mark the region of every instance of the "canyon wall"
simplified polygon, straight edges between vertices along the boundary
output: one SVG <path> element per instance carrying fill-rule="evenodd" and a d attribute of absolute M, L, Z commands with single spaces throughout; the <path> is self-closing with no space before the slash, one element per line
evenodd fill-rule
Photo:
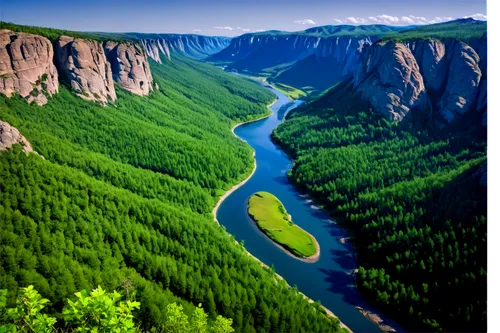
<path fill-rule="evenodd" d="M 57 93 L 59 84 L 58 79 L 57 70 L 52 61 L 54 53 L 52 44 L 47 38 L 32 34 L 11 32 L 10 30 L 0 30 L 0 93 L 10 97 L 15 93 L 26 99 L 29 102 L 34 102 L 40 105 L 47 104 L 47 96 Z"/>
<path fill-rule="evenodd" d="M 178 52 L 191 58 L 198 59 L 202 59 L 219 52 L 224 49 L 229 45 L 231 38 L 225 37 L 217 37 L 194 35 L 181 35 L 171 34 L 145 35 L 138 34 L 135 38 L 139 38 L 149 58 L 159 63 L 163 63 L 160 57 L 160 54 L 165 55 L 167 59 L 171 60 L 171 52 Z"/>
<path fill-rule="evenodd" d="M 66 83 L 78 96 L 86 100 L 106 104 L 116 101 L 115 82 L 122 88 L 132 93 L 143 96 L 149 94 L 153 89 L 153 81 L 150 68 L 145 53 L 139 44 L 127 42 L 120 43 L 112 42 L 101 42 L 96 40 L 64 36 L 60 36 L 53 45 L 47 38 L 34 34 L 13 32 L 9 30 L 0 30 L 0 92 L 8 97 L 17 94 L 26 99 L 27 103 L 34 102 L 42 106 L 48 102 L 48 98 L 58 92 L 59 86 L 59 80 Z"/>
<path fill-rule="evenodd" d="M 102 44 L 97 41 L 71 37 L 61 36 L 56 42 L 56 64 L 64 81 L 68 83 L 78 96 L 84 99 L 99 102 L 105 104 L 116 100 L 116 94 L 110 65 L 106 58 Z"/>
<path fill-rule="evenodd" d="M 118 43 L 109 41 L 105 43 L 105 51 L 107 56 L 107 60 L 110 62 L 113 79 L 119 86 L 128 91 L 137 95 L 144 96 L 149 94 L 153 89 L 153 80 L 147 57 L 143 50 L 139 45 L 131 43 Z"/>
<path fill-rule="evenodd" d="M 420 112 L 426 112 L 430 111 L 435 114 L 445 123 L 450 123 L 459 118 L 469 111 L 480 112 L 484 116 L 483 124 L 486 124 L 486 39 L 474 41 L 474 47 L 455 39 L 448 39 L 443 41 L 432 39 L 418 39 L 404 42 L 390 41 L 386 42 L 380 41 L 365 49 L 353 79 L 355 89 L 361 92 L 362 96 L 372 104 L 374 110 L 392 119 L 400 121 L 411 111 Z"/>

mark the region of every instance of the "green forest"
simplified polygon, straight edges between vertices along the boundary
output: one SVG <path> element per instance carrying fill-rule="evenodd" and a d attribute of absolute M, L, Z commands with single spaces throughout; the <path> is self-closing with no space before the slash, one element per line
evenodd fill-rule
<path fill-rule="evenodd" d="M 33 332 L 40 333 L 63 332 L 73 332 L 132 333 L 142 331 L 141 324 L 134 322 L 134 314 L 141 306 L 140 302 L 135 301 L 135 291 L 129 280 L 123 280 L 126 291 L 124 296 L 119 291 L 108 292 L 99 286 L 90 292 L 83 290 L 75 293 L 73 299 L 67 299 L 63 312 L 64 325 L 57 325 L 58 319 L 50 316 L 46 312 L 50 305 L 50 300 L 45 298 L 31 285 L 20 290 L 14 307 L 7 307 L 7 297 L 8 291 L 4 289 L 0 290 L 0 319 L 4 322 L 0 326 L 0 332 Z M 232 320 L 219 316 L 212 320 L 200 305 L 193 311 L 191 319 L 185 314 L 183 306 L 175 303 L 171 303 L 166 306 L 165 315 L 167 320 L 150 331 L 155 332 L 188 333 L 233 333 Z M 64 329 L 57 329 L 56 326 L 64 326 Z"/>
<path fill-rule="evenodd" d="M 296 160 L 288 176 L 300 189 L 311 194 L 342 224 L 351 230 L 358 257 L 359 270 L 356 275 L 358 285 L 363 295 L 399 322 L 413 331 L 486 331 L 486 186 L 479 183 L 486 162 L 486 129 L 480 125 L 480 115 L 473 114 L 447 128 L 435 127 L 426 115 L 415 116 L 400 123 L 391 122 L 371 110 L 359 95 L 353 93 L 351 84 L 344 82 L 326 92 L 320 97 L 292 111 L 285 122 L 273 131 L 273 138 Z"/>
<path fill-rule="evenodd" d="M 55 328 L 64 323 L 64 308 L 78 291 L 101 288 L 124 293 L 123 281 L 130 281 L 141 308 L 134 310 L 134 322 L 145 331 L 156 331 L 170 321 L 169 305 L 177 303 L 188 318 L 194 318 L 199 303 L 211 322 L 222 316 L 231 320 L 235 332 L 340 332 L 338 320 L 327 316 L 319 304 L 309 302 L 295 289 L 276 277 L 272 270 L 264 268 L 246 253 L 225 230 L 214 222 L 211 212 L 218 196 L 249 175 L 253 164 L 251 148 L 232 135 L 230 127 L 239 122 L 260 117 L 269 112 L 265 106 L 275 98 L 271 93 L 254 82 L 225 73 L 219 69 L 173 54 L 172 61 L 162 59 L 164 64 L 151 63 L 154 80 L 160 88 L 145 98 L 132 95 L 116 86 L 118 98 L 115 104 L 107 107 L 79 99 L 63 84 L 46 106 L 29 105 L 19 97 L 0 97 L 0 118 L 18 129 L 31 143 L 36 153 L 25 154 L 19 146 L 0 153 L 0 289 L 8 290 L 5 301 L 7 308 L 14 308 L 22 288 L 31 286 L 50 301 L 43 313 L 56 319 Z"/>

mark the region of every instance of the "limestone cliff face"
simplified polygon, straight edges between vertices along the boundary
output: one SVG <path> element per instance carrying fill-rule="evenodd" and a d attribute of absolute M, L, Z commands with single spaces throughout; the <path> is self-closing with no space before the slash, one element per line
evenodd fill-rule
<path fill-rule="evenodd" d="M 32 152 L 33 150 L 31 145 L 25 137 L 21 135 L 21 134 L 17 129 L 13 127 L 8 123 L 0 120 L 0 150 L 6 150 L 10 148 L 15 144 L 22 144 L 24 152 Z"/>
<path fill-rule="evenodd" d="M 56 68 L 52 62 L 53 56 L 53 47 L 49 40 L 41 36 L 24 33 L 18 33 L 7 30 L 0 30 L 0 93 L 9 97 L 16 93 L 25 98 L 29 103 L 33 101 L 40 105 L 47 104 L 47 98 L 45 94 L 52 95 L 58 91 L 58 77 Z"/>
<path fill-rule="evenodd" d="M 398 42 L 391 41 L 386 43 L 377 43 L 368 48 L 367 52 L 363 53 L 358 69 L 354 75 L 354 87 L 362 93 L 363 98 L 369 101 L 375 110 L 389 118 L 399 121 L 403 119 L 411 110 L 424 106 L 427 100 L 423 78 L 419 71 L 419 67 L 413 55 L 406 46 Z"/>
<path fill-rule="evenodd" d="M 64 36 L 60 36 L 56 43 L 56 63 L 62 78 L 69 83 L 72 89 L 76 91 L 77 95 L 81 98 L 106 104 L 110 101 L 116 101 L 116 95 L 112 77 L 111 66 L 106 58 L 103 47 L 98 41 L 70 37 Z"/>
<path fill-rule="evenodd" d="M 225 37 L 219 37 L 192 35 L 160 34 L 154 35 L 138 35 L 145 50 L 149 58 L 157 62 L 161 63 L 160 53 L 164 55 L 171 61 L 171 52 L 178 52 L 195 59 L 202 59 L 221 51 L 229 45 L 231 38 Z"/>
<path fill-rule="evenodd" d="M 153 90 L 153 81 L 150 67 L 143 49 L 139 45 L 132 43 L 123 43 L 107 42 L 105 45 L 106 55 L 109 62 L 110 62 L 113 79 L 117 82 L 119 86 L 135 94 L 143 96 L 149 94 L 149 92 Z"/>
<path fill-rule="evenodd" d="M 445 123 L 450 123 L 471 111 L 480 112 L 483 117 L 483 124 L 486 124 L 486 40 L 476 40 L 474 48 L 460 41 L 451 39 L 445 41 L 420 39 L 411 41 L 404 44 L 397 42 L 378 42 L 365 50 L 361 61 L 354 77 L 355 86 L 372 105 L 376 111 L 396 120 L 402 120 L 411 109 L 429 109 Z M 483 59 L 479 56 L 478 52 L 482 53 Z"/>

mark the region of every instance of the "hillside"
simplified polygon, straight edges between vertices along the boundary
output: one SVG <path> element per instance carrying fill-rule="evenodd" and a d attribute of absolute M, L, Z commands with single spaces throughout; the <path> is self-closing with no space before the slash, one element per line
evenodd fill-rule
<path fill-rule="evenodd" d="M 232 319 L 235 331 L 288 331 L 333 332 L 338 330 L 338 320 L 328 319 L 316 304 L 312 304 L 245 253 L 224 230 L 214 223 L 211 211 L 218 197 L 227 189 L 248 175 L 252 167 L 252 153 L 250 148 L 231 134 L 231 127 L 236 123 L 262 116 L 268 112 L 264 106 L 274 99 L 270 93 L 251 81 L 227 74 L 211 66 L 193 61 L 177 53 L 171 54 L 172 62 L 160 54 L 164 64 L 147 61 L 142 47 L 132 41 L 91 40 L 88 34 L 63 37 L 53 35 L 59 32 L 40 28 L 25 28 L 25 32 L 38 33 L 50 37 L 50 41 L 40 36 L 4 32 L 7 46 L 1 57 L 10 57 L 22 45 L 43 45 L 43 47 L 25 47 L 21 58 L 26 61 L 42 55 L 57 54 L 38 63 L 41 72 L 33 71 L 33 77 L 18 75 L 25 62 L 14 63 L 1 77 L 2 82 L 13 83 L 8 98 L 4 90 L 0 100 L 0 118 L 18 130 L 38 154 L 25 154 L 19 145 L 0 154 L 0 285 L 9 291 L 7 302 L 12 307 L 19 287 L 31 285 L 51 301 L 50 312 L 58 317 L 66 299 L 81 289 L 91 290 L 99 285 L 108 290 L 120 289 L 123 281 L 130 279 L 136 300 L 142 304 L 135 316 L 142 330 L 163 327 L 167 319 L 165 308 L 172 300 L 181 303 L 189 316 L 200 303 L 212 319 L 218 314 Z M 46 70 L 51 70 L 53 90 L 48 91 Z M 44 95 L 42 106 L 26 101 Z M 21 87 L 25 87 L 29 86 L 26 96 L 20 95 Z"/>
<path fill-rule="evenodd" d="M 301 190 L 309 193 L 333 215 L 335 219 L 353 231 L 353 244 L 358 249 L 360 267 L 356 276 L 358 285 L 364 296 L 411 331 L 450 331 L 455 332 L 486 331 L 486 311 L 486 101 L 482 99 L 485 94 L 486 70 L 485 39 L 475 40 L 476 53 L 471 47 L 456 40 L 437 41 L 430 39 L 413 40 L 405 45 L 394 40 L 378 42 L 368 48 L 353 77 L 343 81 L 287 116 L 287 120 L 274 131 L 273 138 L 296 160 L 288 176 Z M 462 65 L 449 65 L 450 58 Z M 459 96 L 461 103 L 452 100 L 452 96 Z M 429 50 L 435 50 L 436 58 L 429 55 Z M 467 75 L 474 77 L 476 81 L 468 81 Z M 448 65 L 455 72 L 448 72 Z"/>

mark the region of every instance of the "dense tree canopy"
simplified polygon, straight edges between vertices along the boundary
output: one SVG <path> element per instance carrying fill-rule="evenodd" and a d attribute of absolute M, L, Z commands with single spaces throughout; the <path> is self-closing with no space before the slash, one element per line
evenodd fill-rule
<path fill-rule="evenodd" d="M 174 302 L 183 305 L 183 311 L 190 316 L 195 313 L 197 304 L 201 304 L 211 321 L 220 315 L 233 320 L 233 328 L 239 332 L 273 331 L 280 332 L 331 332 L 339 330 L 338 319 L 328 318 L 318 304 L 312 304 L 248 255 L 240 245 L 212 220 L 211 210 L 218 196 L 249 174 L 253 164 L 251 148 L 233 136 L 230 129 L 235 123 L 262 116 L 268 111 L 264 106 L 273 100 L 273 95 L 253 82 L 227 74 L 216 68 L 174 55 L 172 61 L 163 58 L 164 64 L 151 64 L 155 81 L 160 89 L 147 97 L 138 97 L 119 89 L 116 105 L 105 107 L 78 98 L 63 85 L 44 107 L 27 104 L 18 97 L 0 99 L 0 118 L 15 126 L 31 142 L 37 154 L 24 154 L 18 146 L 0 155 L 0 288 L 9 290 L 7 304 L 13 305 L 20 287 L 32 285 L 52 303 L 48 311 L 60 324 L 65 300 L 79 290 L 90 290 L 99 284 L 108 291 L 119 288 L 124 280 L 130 280 L 134 286 L 137 300 L 142 305 L 134 316 L 145 330 L 168 323 L 167 306 Z"/>
<path fill-rule="evenodd" d="M 272 137 L 295 157 L 296 163 L 288 175 L 294 183 L 317 198 L 324 206 L 354 231 L 354 243 L 359 252 L 360 266 L 357 278 L 362 293 L 413 331 L 439 330 L 462 331 L 485 331 L 486 319 L 486 188 L 478 183 L 480 165 L 486 160 L 486 130 L 480 124 L 479 115 L 473 115 L 447 128 L 432 127 L 432 119 L 424 115 L 415 116 L 399 124 L 390 122 L 370 110 L 360 97 L 352 94 L 349 84 L 343 83 L 327 92 L 321 97 L 292 112 L 286 121 L 275 130 Z"/>

